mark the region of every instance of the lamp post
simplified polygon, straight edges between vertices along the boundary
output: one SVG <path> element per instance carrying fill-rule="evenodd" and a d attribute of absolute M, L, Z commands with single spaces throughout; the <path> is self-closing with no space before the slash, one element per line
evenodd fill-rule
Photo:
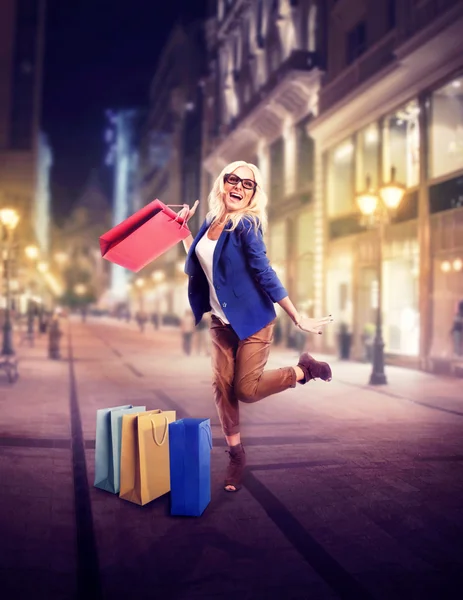
<path fill-rule="evenodd" d="M 388 384 L 384 370 L 384 343 L 382 333 L 382 267 L 385 226 L 389 223 L 391 215 L 397 210 L 404 196 L 406 188 L 395 180 L 395 168 L 391 167 L 391 178 L 389 182 L 380 187 L 378 192 L 372 187 L 370 177 L 366 176 L 366 189 L 356 195 L 357 203 L 367 225 L 378 229 L 377 276 L 378 280 L 378 290 L 375 338 L 373 344 L 373 366 L 369 384 L 376 385 Z"/>
<path fill-rule="evenodd" d="M 2 227 L 2 238 L 5 242 L 5 247 L 3 252 L 4 266 L 5 294 L 5 320 L 3 330 L 2 355 L 11 356 L 15 354 L 13 346 L 12 335 L 12 329 L 10 307 L 11 298 L 10 297 L 10 281 L 11 253 L 14 231 L 19 221 L 19 214 L 13 209 L 5 208 L 0 210 L 0 223 Z"/>

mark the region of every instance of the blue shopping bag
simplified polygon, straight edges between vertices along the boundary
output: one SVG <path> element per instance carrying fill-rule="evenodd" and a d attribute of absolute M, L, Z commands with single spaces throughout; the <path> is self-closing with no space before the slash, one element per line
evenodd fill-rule
<path fill-rule="evenodd" d="M 120 465 L 121 449 L 122 427 L 122 418 L 124 414 L 130 414 L 146 411 L 146 406 L 140 406 L 126 405 L 117 407 L 101 409 L 97 410 L 96 427 L 95 458 L 95 473 L 94 486 L 115 494 L 119 494 L 120 484 Z"/>
<path fill-rule="evenodd" d="M 171 493 L 171 515 L 196 516 L 201 516 L 211 499 L 211 481 L 210 452 L 212 448 L 212 436 L 210 424 L 210 419 L 204 419 L 184 418 L 169 424 L 169 442 Z"/>

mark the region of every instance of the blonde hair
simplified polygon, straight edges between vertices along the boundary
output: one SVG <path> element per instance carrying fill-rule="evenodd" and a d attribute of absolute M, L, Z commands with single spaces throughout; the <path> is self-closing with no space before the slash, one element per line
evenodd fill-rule
<path fill-rule="evenodd" d="M 227 215 L 232 222 L 232 226 L 226 231 L 233 231 L 238 225 L 242 219 L 248 220 L 253 225 L 256 233 L 259 225 L 264 233 L 268 222 L 266 210 L 268 199 L 263 187 L 263 178 L 261 173 L 256 165 L 242 161 L 236 161 L 227 165 L 221 172 L 215 181 L 208 197 L 209 211 L 206 216 L 206 219 L 211 221 L 218 220 L 224 216 L 227 212 L 224 200 L 225 191 L 224 188 L 224 175 L 232 173 L 239 167 L 248 167 L 252 172 L 257 185 L 254 193 L 248 205 L 242 209 Z"/>

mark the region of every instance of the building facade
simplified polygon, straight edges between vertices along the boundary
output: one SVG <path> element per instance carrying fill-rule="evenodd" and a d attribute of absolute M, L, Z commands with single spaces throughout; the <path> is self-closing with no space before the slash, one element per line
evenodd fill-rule
<path fill-rule="evenodd" d="M 38 146 L 36 168 L 36 185 L 32 216 L 34 235 L 41 255 L 46 257 L 49 253 L 50 239 L 51 207 L 50 173 L 53 162 L 53 158 L 52 151 L 47 137 L 42 131 L 38 137 Z"/>
<path fill-rule="evenodd" d="M 113 167 L 113 211 L 112 226 L 115 226 L 126 219 L 144 205 L 141 201 L 136 179 L 139 161 L 139 154 L 138 150 L 141 125 L 145 116 L 144 111 L 137 109 L 128 109 L 124 110 L 107 110 L 107 117 L 108 122 L 105 137 L 109 146 L 105 164 Z M 111 279 L 110 292 L 107 298 L 110 307 L 128 301 L 129 272 L 119 265 L 111 264 Z"/>
<path fill-rule="evenodd" d="M 174 28 L 162 52 L 151 84 L 148 114 L 143 130 L 139 151 L 137 186 L 141 204 L 145 205 L 156 198 L 169 205 L 193 204 L 200 197 L 201 175 L 202 114 L 202 81 L 205 71 L 204 31 L 202 22 L 194 22 L 186 25 L 179 23 Z M 183 269 L 185 254 L 181 243 L 136 274 L 140 287 L 133 289 L 133 307 L 143 306 L 145 312 L 172 317 L 181 315 L 187 306 L 187 281 Z M 199 215 L 188 223 L 193 232 L 197 230 Z M 139 300 L 143 294 L 143 303 Z"/>
<path fill-rule="evenodd" d="M 40 122 L 42 90 L 46 0 L 5 0 L 0 3 L 0 208 L 12 208 L 18 213 L 19 221 L 14 233 L 15 237 L 14 251 L 11 258 L 11 278 L 10 288 L 15 308 L 23 313 L 32 297 L 51 303 L 51 298 L 58 294 L 59 287 L 52 274 L 46 270 L 50 238 L 50 171 L 52 163 L 52 152 L 46 136 L 41 130 Z M 25 253 L 26 248 L 35 252 L 35 260 Z"/>
<path fill-rule="evenodd" d="M 315 211 L 319 218 L 315 233 L 320 239 L 315 276 L 317 314 L 331 313 L 353 333 L 354 357 L 362 357 L 364 335 L 375 320 L 377 285 L 378 239 L 376 233 L 362 226 L 355 200 L 356 193 L 365 189 L 367 176 L 376 190 L 391 179 L 391 168 L 396 178 L 407 189 L 398 211 L 386 229 L 382 259 L 383 291 L 382 295 L 385 350 L 391 359 L 429 369 L 452 356 L 451 327 L 457 303 L 463 299 L 463 51 L 463 3 L 457 0 L 379 0 L 373 4 L 364 0 L 327 1 L 328 60 L 320 91 L 318 116 L 308 124 L 308 131 L 315 141 Z M 336 347 L 336 329 L 326 332 L 327 349 Z"/>
<path fill-rule="evenodd" d="M 99 244 L 99 237 L 111 228 L 112 222 L 112 214 L 110 202 L 103 191 L 97 170 L 92 170 L 85 187 L 62 226 L 55 228 L 53 238 L 53 254 L 50 261 L 50 270 L 58 274 L 64 292 L 63 297 L 64 304 L 76 306 L 86 303 L 95 303 L 103 308 L 107 308 L 109 303 L 108 292 L 110 288 L 111 274 L 111 262 L 102 259 Z"/>
<path fill-rule="evenodd" d="M 309 315 L 313 313 L 317 291 L 313 276 L 315 270 L 319 240 L 313 233 L 317 219 L 314 198 L 314 143 L 306 128 L 318 113 L 318 98 L 326 58 L 325 17 L 324 3 L 311 0 L 289 1 L 255 0 L 251 2 L 220 0 L 214 4 L 216 12 L 207 24 L 207 35 L 210 76 L 206 86 L 204 137 L 204 190 L 209 191 L 215 178 L 226 164 L 235 160 L 244 160 L 256 164 L 261 169 L 269 199 L 269 225 L 266 240 L 269 257 L 295 304 Z M 288 337 L 294 328 L 284 315 L 282 321 Z"/>
<path fill-rule="evenodd" d="M 0 205 L 16 209 L 20 216 L 18 231 L 20 238 L 30 243 L 34 243 L 34 221 L 39 155 L 41 151 L 40 124 L 43 52 L 45 23 L 45 0 L 3 0 L 0 4 Z"/>

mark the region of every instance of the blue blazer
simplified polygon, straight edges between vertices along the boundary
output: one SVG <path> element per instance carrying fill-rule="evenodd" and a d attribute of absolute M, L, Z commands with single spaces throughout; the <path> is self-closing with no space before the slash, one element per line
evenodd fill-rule
<path fill-rule="evenodd" d="M 255 233 L 253 224 L 246 220 L 242 220 L 234 231 L 222 231 L 214 251 L 213 262 L 213 283 L 223 311 L 240 340 L 247 338 L 267 325 L 276 318 L 274 304 L 289 295 L 268 261 L 261 228 Z M 188 293 L 190 305 L 195 317 L 196 325 L 200 322 L 204 313 L 211 311 L 209 284 L 195 252 L 197 243 L 208 230 L 210 222 L 204 221 L 192 244 L 186 259 L 185 272 L 189 277 Z M 229 227 L 230 221 L 225 227 Z"/>

